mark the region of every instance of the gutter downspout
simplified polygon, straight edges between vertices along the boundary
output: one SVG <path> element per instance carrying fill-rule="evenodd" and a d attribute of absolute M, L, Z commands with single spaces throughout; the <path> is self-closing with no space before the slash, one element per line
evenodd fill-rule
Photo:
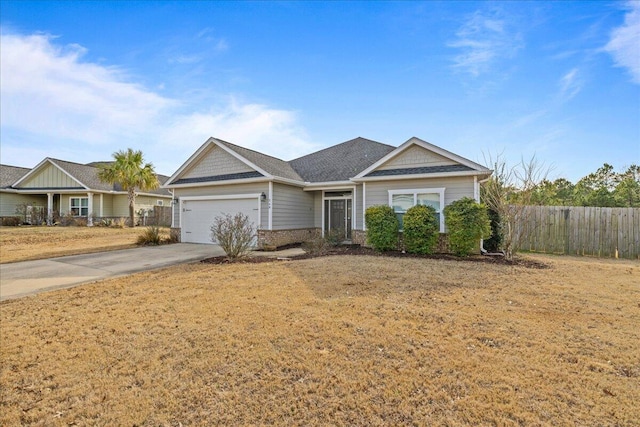
<path fill-rule="evenodd" d="M 481 184 L 488 181 L 489 177 L 486 178 L 482 180 L 478 181 L 477 176 L 474 176 L 474 186 L 476 190 L 477 188 L 477 194 L 476 192 L 477 197 L 476 201 L 480 204 L 480 184 Z M 480 251 L 482 255 L 488 255 L 488 251 L 484 248 L 484 241 L 482 238 L 480 241 Z"/>

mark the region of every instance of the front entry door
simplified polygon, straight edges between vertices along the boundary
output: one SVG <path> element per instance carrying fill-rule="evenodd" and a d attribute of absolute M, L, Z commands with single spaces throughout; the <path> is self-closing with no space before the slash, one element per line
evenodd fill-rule
<path fill-rule="evenodd" d="M 325 217 L 324 232 L 338 232 L 347 240 L 351 240 L 351 229 L 352 201 L 351 199 L 332 199 L 328 200 L 325 200 Z"/>

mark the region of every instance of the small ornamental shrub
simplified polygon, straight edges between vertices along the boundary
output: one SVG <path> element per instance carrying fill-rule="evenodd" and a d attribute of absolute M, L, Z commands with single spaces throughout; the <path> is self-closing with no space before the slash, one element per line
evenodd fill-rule
<path fill-rule="evenodd" d="M 490 223 L 486 206 L 478 203 L 470 198 L 466 197 L 452 203 L 444 208 L 445 222 L 448 230 L 449 246 L 453 253 L 459 256 L 467 256 L 479 248 L 479 239 L 490 237 L 491 233 Z"/>
<path fill-rule="evenodd" d="M 226 214 L 216 217 L 211 227 L 211 240 L 219 245 L 225 252 L 230 260 L 234 260 L 246 256 L 253 244 L 256 233 L 254 228 L 248 216 L 240 212 L 235 215 Z"/>
<path fill-rule="evenodd" d="M 318 237 L 311 240 L 302 243 L 301 247 L 305 252 L 314 256 L 324 255 L 324 254 L 328 253 L 331 247 L 326 238 L 322 237 Z"/>
<path fill-rule="evenodd" d="M 500 216 L 496 211 L 492 209 L 488 209 L 488 214 L 490 222 L 491 230 L 491 237 L 484 240 L 484 248 L 489 252 L 496 253 L 502 249 L 503 237 L 503 233 L 501 221 Z"/>
<path fill-rule="evenodd" d="M 161 244 L 162 240 L 160 230 L 160 228 L 156 226 L 148 226 L 137 238 L 137 244 L 147 246 L 156 246 Z"/>
<path fill-rule="evenodd" d="M 419 254 L 432 254 L 437 244 L 439 229 L 438 219 L 434 207 L 422 205 L 417 205 L 408 209 L 405 214 L 403 220 L 403 230 L 404 244 L 407 252 Z"/>
<path fill-rule="evenodd" d="M 177 229 L 171 229 L 169 238 L 168 243 L 179 243 L 180 241 L 180 231 Z"/>
<path fill-rule="evenodd" d="M 386 205 L 378 205 L 367 208 L 365 214 L 365 222 L 367 230 L 367 241 L 376 251 L 385 251 L 397 249 L 398 235 L 398 229 L 399 225 L 398 220 L 392 208 Z"/>
<path fill-rule="evenodd" d="M 327 231 L 324 235 L 324 239 L 329 246 L 335 247 L 341 245 L 345 238 L 345 231 L 342 227 L 342 229 L 334 229 Z"/>

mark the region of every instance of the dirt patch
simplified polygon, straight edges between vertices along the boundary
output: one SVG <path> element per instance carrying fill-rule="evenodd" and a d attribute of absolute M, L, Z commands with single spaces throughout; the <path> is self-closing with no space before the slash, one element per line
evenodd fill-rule
<path fill-rule="evenodd" d="M 640 418 L 640 305 L 640 264 L 636 262 L 540 256 L 530 258 L 549 266 L 545 269 L 477 262 L 370 256 L 329 256 L 292 262 L 220 265 L 193 263 L 0 303 L 0 425 L 66 426 L 71 425 L 334 425 L 343 426 L 422 425 L 577 425 L 634 426 Z"/>
<path fill-rule="evenodd" d="M 56 257 L 130 248 L 136 247 L 136 239 L 143 231 L 145 227 L 127 228 L 122 229 L 102 227 L 0 227 L 0 263 L 6 263 L 30 260 L 43 259 Z M 163 236 L 168 237 L 170 229 L 162 229 Z"/>
<path fill-rule="evenodd" d="M 252 263 L 260 263 L 278 261 L 288 261 L 308 259 L 327 256 L 344 256 L 348 255 L 355 256 L 370 256 L 383 258 L 385 257 L 396 258 L 434 260 L 441 260 L 483 263 L 498 265 L 519 266 L 530 268 L 544 269 L 549 267 L 547 264 L 535 259 L 524 257 L 517 257 L 513 260 L 507 260 L 501 256 L 492 256 L 474 255 L 466 257 L 459 257 L 447 254 L 420 255 L 397 251 L 378 252 L 372 249 L 358 245 L 342 245 L 330 249 L 322 253 L 308 253 L 300 255 L 279 258 L 275 256 L 271 257 L 265 256 L 249 256 L 233 261 L 224 256 L 213 257 L 206 259 L 200 262 L 211 264 Z M 288 245 L 286 249 L 300 247 L 300 245 Z"/>

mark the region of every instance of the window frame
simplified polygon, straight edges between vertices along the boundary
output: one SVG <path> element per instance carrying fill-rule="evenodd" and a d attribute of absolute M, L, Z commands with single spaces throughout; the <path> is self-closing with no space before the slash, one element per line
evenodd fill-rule
<path fill-rule="evenodd" d="M 72 216 L 77 217 L 89 217 L 89 199 L 87 196 L 81 197 L 83 196 L 75 196 L 73 197 L 69 197 L 69 212 Z M 78 205 L 74 207 L 73 202 L 74 200 L 78 200 Z M 86 200 L 86 206 L 82 206 L 82 200 Z M 77 209 L 78 215 L 74 214 L 74 209 Z M 84 209 L 86 214 L 82 215 Z"/>
<path fill-rule="evenodd" d="M 388 205 L 393 208 L 393 195 L 413 195 L 413 206 L 416 206 L 418 194 L 438 194 L 439 196 L 440 209 L 435 212 L 439 214 L 439 233 L 445 233 L 444 220 L 444 216 L 443 212 L 444 208 L 444 200 L 445 190 L 444 186 L 439 188 L 431 188 L 409 189 L 400 189 L 388 190 Z M 394 208 L 394 213 L 398 213 L 405 214 L 406 212 L 395 212 Z"/>

